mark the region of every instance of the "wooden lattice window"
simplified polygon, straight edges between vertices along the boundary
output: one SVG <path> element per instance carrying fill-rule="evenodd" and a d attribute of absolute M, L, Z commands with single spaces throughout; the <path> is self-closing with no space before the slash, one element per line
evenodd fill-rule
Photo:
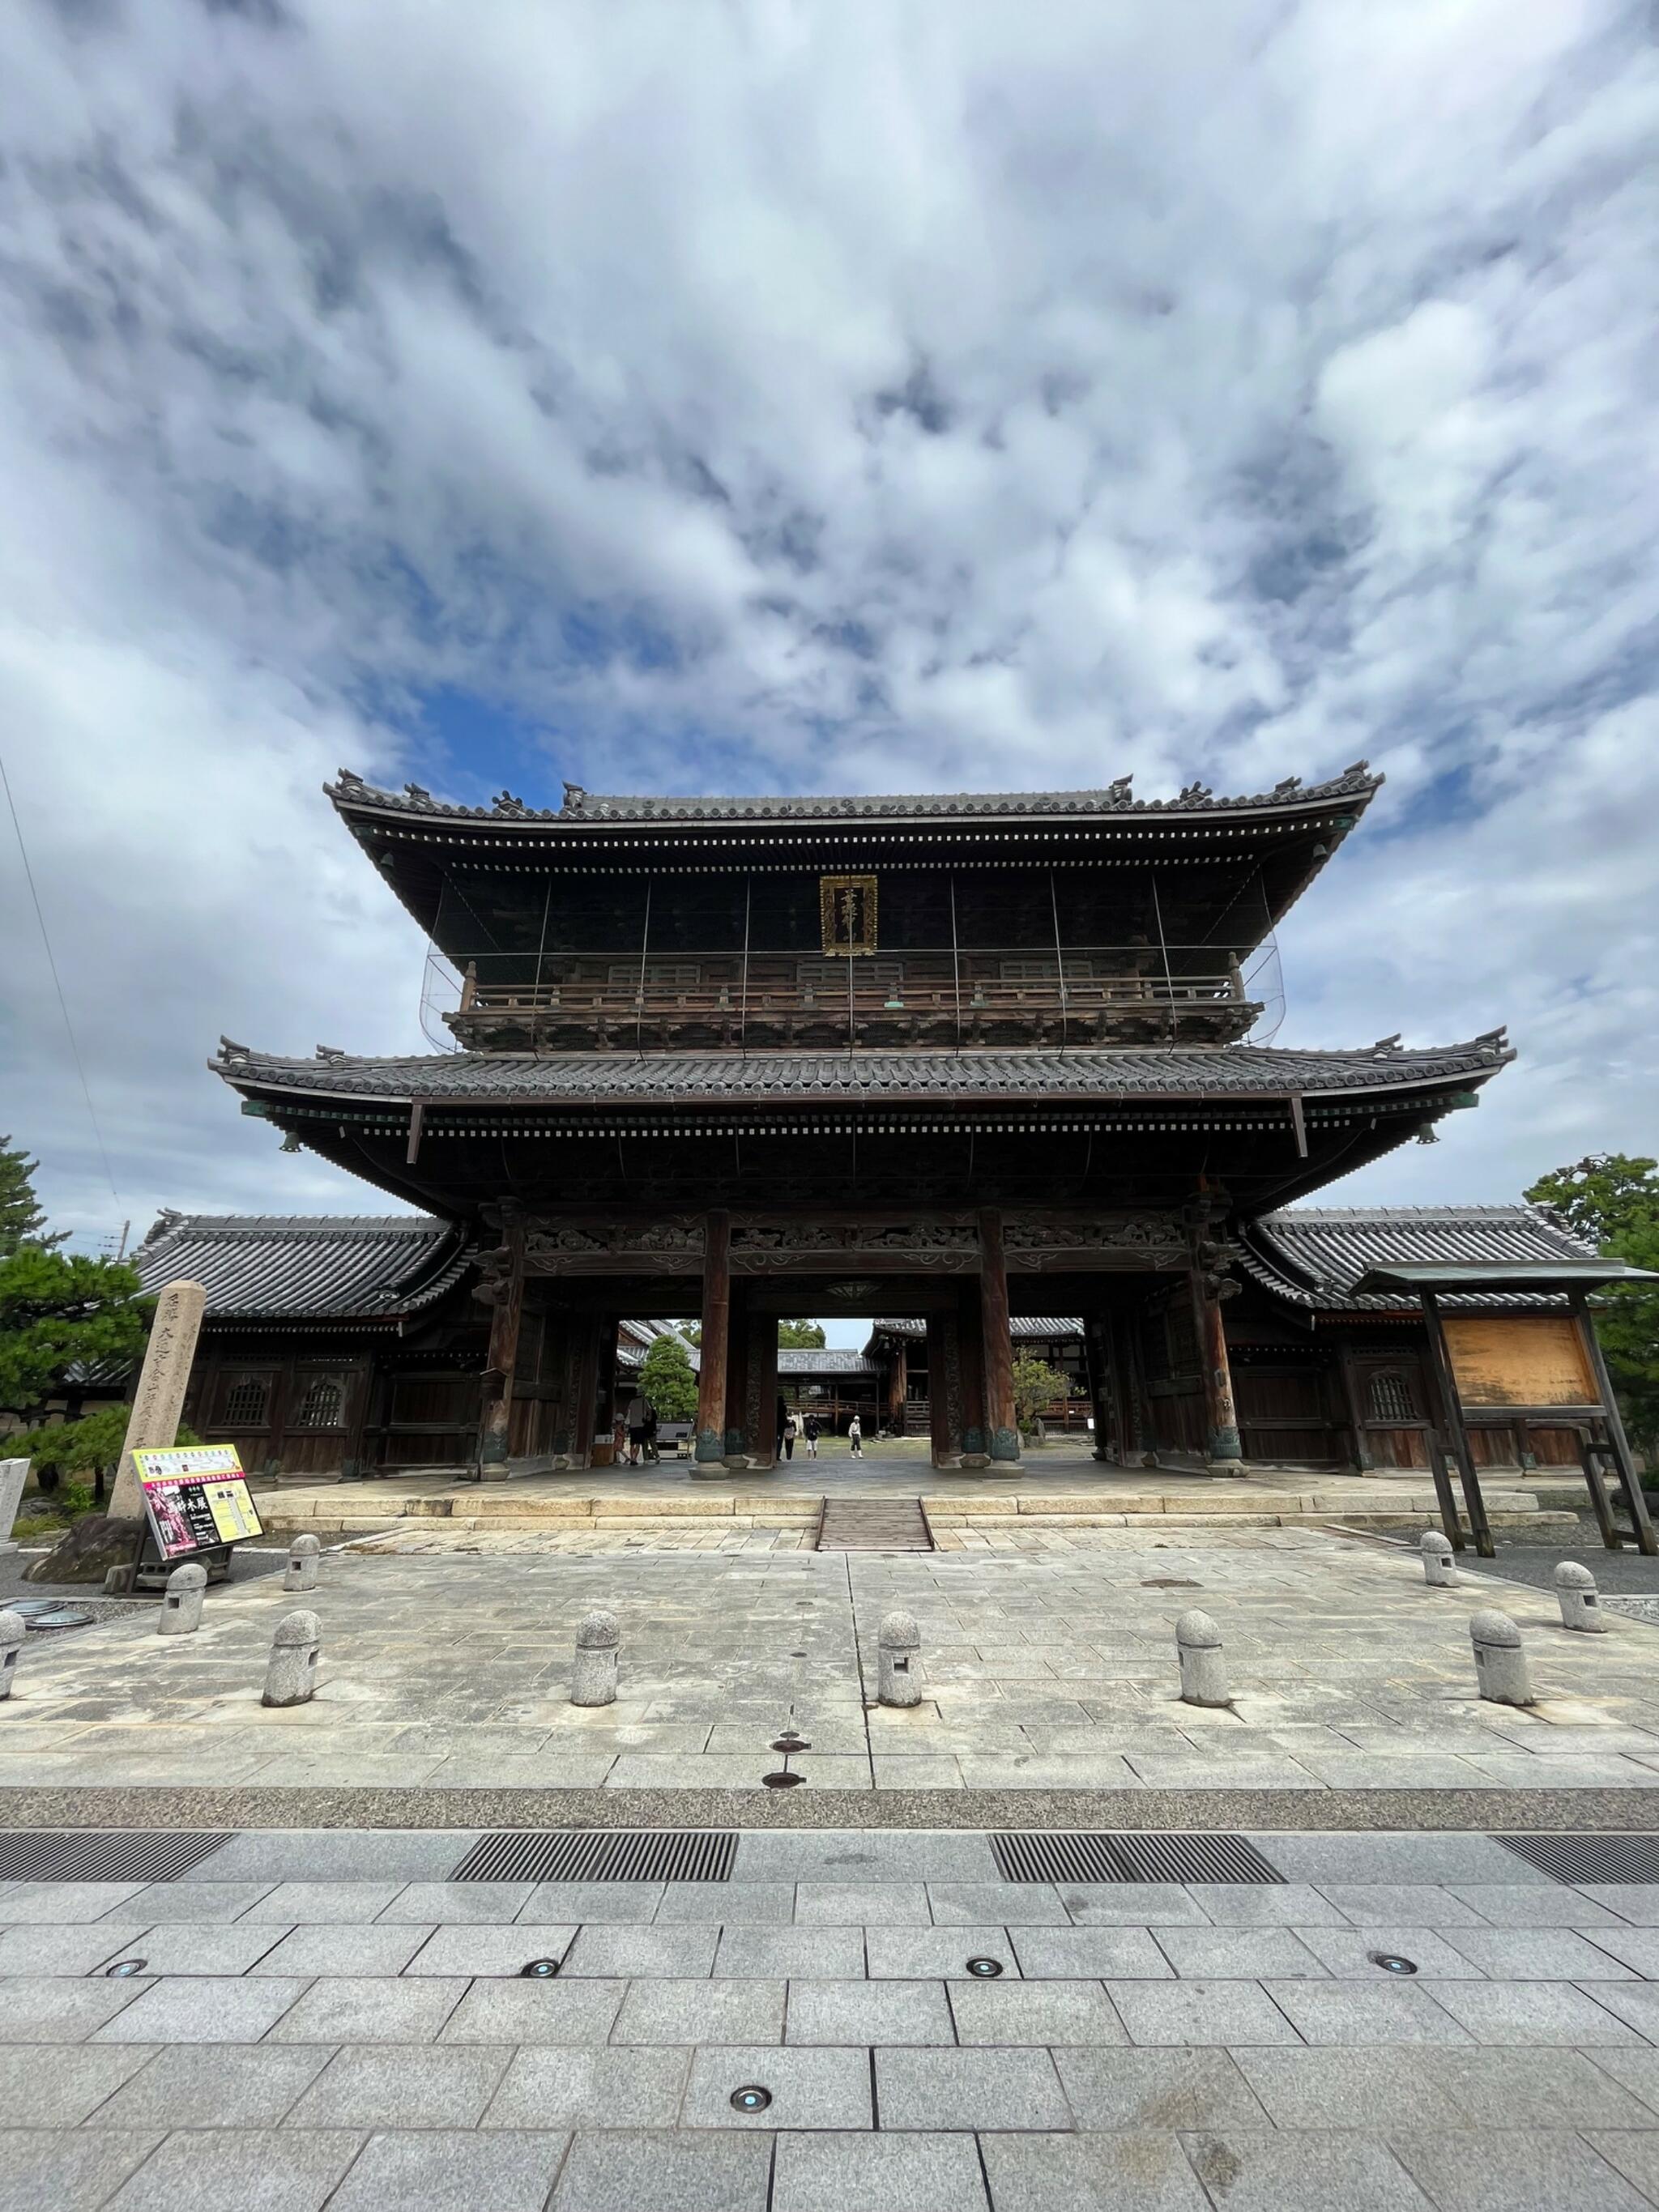
<path fill-rule="evenodd" d="M 343 1400 L 343 1381 L 338 1376 L 322 1376 L 313 1379 L 307 1387 L 301 1407 L 296 1426 L 301 1429 L 329 1429 L 341 1426 Z"/>
<path fill-rule="evenodd" d="M 241 1376 L 233 1382 L 226 1394 L 222 1418 L 225 1425 L 256 1427 L 266 1423 L 270 1387 L 264 1378 L 256 1376 Z"/>
<path fill-rule="evenodd" d="M 1409 1380 L 1402 1372 L 1384 1370 L 1370 1376 L 1368 1387 L 1368 1408 L 1370 1419 L 1380 1424 L 1413 1422 L 1418 1419 L 1415 1398 Z"/>

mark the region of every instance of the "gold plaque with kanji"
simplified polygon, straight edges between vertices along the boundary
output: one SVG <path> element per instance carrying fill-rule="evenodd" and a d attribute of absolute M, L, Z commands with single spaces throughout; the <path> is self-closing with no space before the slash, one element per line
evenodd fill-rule
<path fill-rule="evenodd" d="M 827 876 L 820 878 L 822 946 L 824 955 L 847 957 L 873 954 L 877 949 L 878 885 L 875 876 Z"/>

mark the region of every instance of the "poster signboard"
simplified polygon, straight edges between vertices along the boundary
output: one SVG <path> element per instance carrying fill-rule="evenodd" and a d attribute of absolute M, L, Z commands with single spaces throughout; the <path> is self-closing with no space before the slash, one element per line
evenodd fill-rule
<path fill-rule="evenodd" d="M 133 1451 L 151 1529 L 162 1560 L 171 1562 L 263 1534 L 263 1526 L 249 1492 L 236 1447 L 231 1443 L 185 1447 L 139 1449 Z"/>

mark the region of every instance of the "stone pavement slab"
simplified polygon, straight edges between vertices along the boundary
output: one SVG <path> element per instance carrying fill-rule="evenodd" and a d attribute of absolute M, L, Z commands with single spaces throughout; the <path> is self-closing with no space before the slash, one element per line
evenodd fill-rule
<path fill-rule="evenodd" d="M 1175 2136 L 1145 2133 L 1017 2136 L 992 2133 L 981 2138 L 986 2173 L 998 2212 L 1117 2212 L 1131 2204 L 1139 2212 L 1210 2212 L 1211 2203 Z"/>
<path fill-rule="evenodd" d="M 116 2212 L 224 2212 L 230 2206 L 257 2205 L 261 2212 L 319 2212 L 362 2146 L 362 2134 L 341 2131 L 234 2129 L 181 2130 L 168 2136 L 108 2203 Z"/>
<path fill-rule="evenodd" d="M 94 2212 L 149 2156 L 162 2139 L 160 2131 L 116 2130 L 70 2133 L 49 2128 L 10 2126 L 0 2130 L 0 2204 L 8 2212 Z"/>
<path fill-rule="evenodd" d="M 851 2212 L 854 2207 L 881 2207 L 884 2212 L 989 2212 L 984 2179 L 975 2137 L 966 2134 L 871 2134 L 828 2132 L 781 2134 L 776 2148 L 770 2212 Z"/>
<path fill-rule="evenodd" d="M 571 2140 L 565 2133 L 453 2130 L 380 2131 L 369 2139 L 328 2205 L 332 2212 L 540 2212 Z"/>

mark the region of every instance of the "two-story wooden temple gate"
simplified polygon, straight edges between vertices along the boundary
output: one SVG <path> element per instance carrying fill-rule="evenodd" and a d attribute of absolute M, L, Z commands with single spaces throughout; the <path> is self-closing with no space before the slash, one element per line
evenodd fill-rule
<path fill-rule="evenodd" d="M 252 1116 L 460 1231 L 480 1254 L 492 1326 L 480 1421 L 482 1468 L 529 1456 L 586 1465 L 623 1315 L 697 1317 L 702 1327 L 697 1466 L 765 1465 L 775 1448 L 775 1321 L 783 1310 L 924 1316 L 936 1463 L 1018 1466 L 1008 1323 L 1015 1312 L 1084 1316 L 1099 1436 L 1133 1458 L 1157 1397 L 1158 1440 L 1222 1470 L 1238 1466 L 1242 1445 L 1224 1316 L 1249 1227 L 1467 1108 L 1511 1055 L 1501 1030 L 1446 1047 L 1304 1051 L 1249 1041 L 1269 994 L 1274 927 L 1358 825 L 1380 781 L 1360 762 L 1326 783 L 1225 799 L 1195 784 L 1170 800 L 1135 801 L 1127 785 L 1052 793 L 738 798 L 594 795 L 569 785 L 556 811 L 502 795 L 487 810 L 375 790 L 343 772 L 329 793 L 351 835 L 456 977 L 453 1053 L 289 1059 L 223 1040 L 216 1066 Z"/>

